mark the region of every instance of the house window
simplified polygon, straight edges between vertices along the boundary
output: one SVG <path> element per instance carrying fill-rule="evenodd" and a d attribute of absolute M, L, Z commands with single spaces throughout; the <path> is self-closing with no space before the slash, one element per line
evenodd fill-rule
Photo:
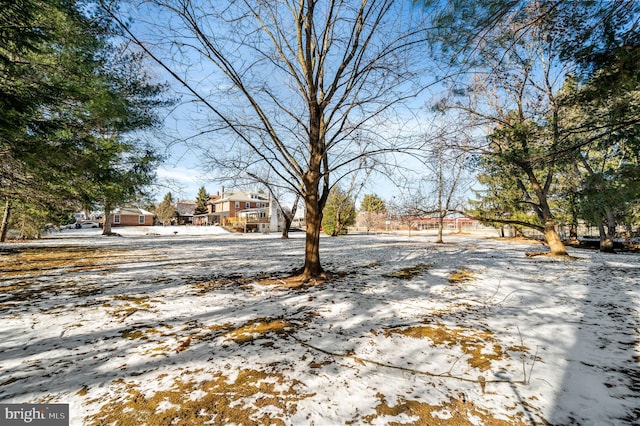
<path fill-rule="evenodd" d="M 240 203 L 241 202 L 237 201 L 235 203 L 235 208 L 238 209 L 240 208 Z"/>
<path fill-rule="evenodd" d="M 247 209 L 250 208 L 250 202 L 246 202 L 245 205 Z"/>
<path fill-rule="evenodd" d="M 139 218 L 139 224 L 145 224 L 145 217 L 144 215 L 140 215 Z"/>
<path fill-rule="evenodd" d="M 114 215 L 114 224 L 119 224 L 121 220 L 121 216 L 119 214 L 115 214 L 117 215 Z"/>

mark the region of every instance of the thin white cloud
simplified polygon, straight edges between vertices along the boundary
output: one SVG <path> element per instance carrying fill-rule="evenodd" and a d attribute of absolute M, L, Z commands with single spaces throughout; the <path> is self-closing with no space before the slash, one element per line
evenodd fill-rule
<path fill-rule="evenodd" d="M 160 166 L 157 170 L 157 176 L 161 179 L 170 180 L 182 183 L 191 184 L 196 184 L 202 181 L 198 177 L 198 173 L 193 169 L 188 168 L 180 166 L 176 167 L 172 167 L 168 168 L 164 166 Z"/>

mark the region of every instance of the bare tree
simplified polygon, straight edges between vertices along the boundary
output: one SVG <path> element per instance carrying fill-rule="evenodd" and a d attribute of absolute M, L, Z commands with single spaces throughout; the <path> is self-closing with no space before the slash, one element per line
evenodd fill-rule
<path fill-rule="evenodd" d="M 362 159 L 398 149 L 395 141 L 399 106 L 422 92 L 426 85 L 424 81 L 430 74 L 424 72 L 427 32 L 422 21 L 427 14 L 405 3 L 389 0 L 350 1 L 346 0 L 232 0 L 222 1 L 176 0 L 150 0 L 142 2 L 129 10 L 137 25 L 128 27 L 126 11 L 115 9 L 105 0 L 101 5 L 121 27 L 124 33 L 179 82 L 186 92 L 210 112 L 210 121 L 202 124 L 202 133 L 215 132 L 210 138 L 212 146 L 217 146 L 219 155 L 232 151 L 251 152 L 277 176 L 304 200 L 306 225 L 305 263 L 301 272 L 305 279 L 322 276 L 319 247 L 322 212 L 335 176 L 346 176 L 349 170 L 361 166 Z M 384 133 L 375 133 L 381 124 L 385 124 Z M 154 22 L 149 22 L 147 16 L 153 16 Z"/>
<path fill-rule="evenodd" d="M 436 193 L 433 212 L 437 214 L 438 222 L 438 231 L 436 243 L 444 243 L 443 236 L 444 224 L 444 220 L 447 215 L 464 210 L 459 194 L 468 190 L 468 185 L 464 185 L 466 161 L 469 155 L 468 148 L 469 136 L 463 133 L 459 133 L 457 137 L 462 139 L 462 141 L 452 143 L 443 137 L 432 147 L 429 153 L 430 161 L 424 164 L 434 172 Z"/>

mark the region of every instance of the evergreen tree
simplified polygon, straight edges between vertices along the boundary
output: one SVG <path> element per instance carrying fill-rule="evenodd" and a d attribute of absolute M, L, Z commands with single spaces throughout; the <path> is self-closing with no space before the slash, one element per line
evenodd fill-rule
<path fill-rule="evenodd" d="M 375 194 L 365 194 L 362 202 L 360 208 L 361 212 L 371 213 L 386 214 L 386 205 L 384 200 Z"/>
<path fill-rule="evenodd" d="M 629 223 L 635 207 L 640 197 L 640 188 L 638 184 L 640 142 L 638 137 L 640 126 L 640 46 L 623 46 L 598 56 L 597 69 L 587 80 L 582 81 L 572 76 L 568 76 L 562 101 L 567 111 L 563 126 L 567 129 L 576 165 L 564 174 L 569 174 L 565 187 L 573 201 L 571 214 L 598 228 L 601 251 L 613 252 L 613 243 L 618 225 Z"/>
<path fill-rule="evenodd" d="M 322 226 L 325 234 L 333 236 L 343 235 L 347 233 L 347 227 L 355 223 L 356 214 L 355 203 L 349 194 L 336 186 L 331 189 L 327 202 L 323 210 Z"/>
<path fill-rule="evenodd" d="M 196 205 L 194 213 L 195 215 L 206 214 L 208 211 L 207 204 L 209 200 L 209 196 L 204 186 L 199 189 L 196 199 Z"/>
<path fill-rule="evenodd" d="M 379 228 L 383 227 L 387 218 L 387 210 L 385 201 L 375 194 L 365 194 L 360 206 L 360 220 L 362 220 L 366 227 L 368 232 L 371 228 Z"/>
<path fill-rule="evenodd" d="M 102 204 L 107 211 L 111 205 L 132 200 L 153 177 L 152 171 L 159 158 L 128 135 L 156 124 L 155 110 L 165 104 L 161 97 L 163 86 L 151 84 L 142 69 L 142 58 L 110 44 L 107 38 L 109 24 L 87 15 L 77 1 L 25 0 L 3 6 L 0 16 L 0 66 L 0 94 L 0 196 L 6 199 L 0 241 L 4 240 L 9 222 L 12 204 L 28 210 L 30 205 L 48 205 L 50 213 L 69 208 L 72 203 L 87 206 Z M 34 222 L 51 219 L 52 215 L 32 215 Z M 111 232 L 106 222 L 104 232 Z"/>
<path fill-rule="evenodd" d="M 566 131 L 561 126 L 562 109 L 558 99 L 562 72 L 562 62 L 554 47 L 553 33 L 547 26 L 548 20 L 537 20 L 545 5 L 532 2 L 509 22 L 499 22 L 490 32 L 491 37 L 487 39 L 477 53 L 476 72 L 483 78 L 474 78 L 465 85 L 452 81 L 451 93 L 456 99 L 444 99 L 445 109 L 454 109 L 465 114 L 469 124 L 477 126 L 491 126 L 488 136 L 488 143 L 481 148 L 483 156 L 487 157 L 486 164 L 494 163 L 496 167 L 502 168 L 502 176 L 512 181 L 509 187 L 515 186 L 522 194 L 520 205 L 532 213 L 527 220 L 518 220 L 515 224 L 535 229 L 544 234 L 545 240 L 553 255 L 566 255 L 567 251 L 558 233 L 558 225 L 552 200 L 557 170 L 571 160 Z M 496 216 L 495 223 L 515 223 L 510 219 Z M 529 28 L 524 34 L 519 33 L 521 28 Z"/>
<path fill-rule="evenodd" d="M 468 201 L 471 207 L 467 213 L 486 224 L 501 226 L 501 235 L 505 236 L 504 225 L 509 225 L 515 236 L 523 236 L 523 228 L 533 225 L 543 227 L 536 212 L 531 195 L 531 191 L 526 182 L 526 177 L 514 167 L 506 162 L 492 156 L 482 156 L 477 163 L 478 174 L 477 179 L 483 189 L 475 190 L 475 199 Z"/>
<path fill-rule="evenodd" d="M 12 205 L 27 212 L 29 203 L 51 206 L 51 210 L 67 207 L 72 191 L 71 178 L 76 172 L 76 157 L 82 152 L 85 139 L 77 136 L 76 131 L 86 117 L 77 115 L 77 105 L 90 101 L 84 85 L 93 78 L 96 37 L 88 21 L 76 11 L 74 2 L 61 2 L 53 0 L 11 0 L 0 2 L 0 124 L 0 195 L 4 200 L 5 205 L 0 237 L 0 242 L 5 240 L 11 215 Z M 44 212 L 33 216 L 35 222 L 47 221 L 52 218 Z"/>

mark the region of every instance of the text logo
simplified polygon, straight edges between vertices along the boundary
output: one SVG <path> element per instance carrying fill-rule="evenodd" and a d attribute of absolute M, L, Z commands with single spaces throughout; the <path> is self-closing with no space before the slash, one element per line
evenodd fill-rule
<path fill-rule="evenodd" d="M 69 404 L 0 404 L 0 426 L 26 425 L 43 426 L 69 426 Z"/>

